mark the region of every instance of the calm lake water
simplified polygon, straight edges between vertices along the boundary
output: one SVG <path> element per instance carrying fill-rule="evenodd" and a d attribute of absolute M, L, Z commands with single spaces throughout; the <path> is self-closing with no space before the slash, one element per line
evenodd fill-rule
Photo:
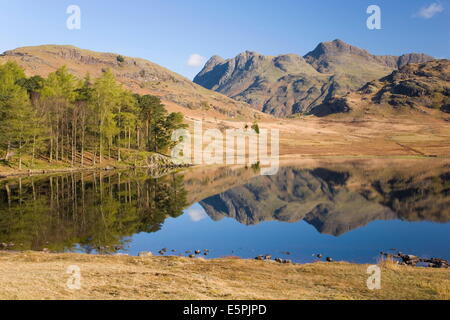
<path fill-rule="evenodd" d="M 260 176 L 256 168 L 196 168 L 174 173 L 151 172 L 143 170 L 116 172 L 90 172 L 0 180 L 0 243 L 9 244 L 9 250 L 42 250 L 46 248 L 56 252 L 71 251 L 91 253 L 124 253 L 135 255 L 142 251 L 150 251 L 156 254 L 163 248 L 169 249 L 166 255 L 179 255 L 191 251 L 209 249 L 208 258 L 231 256 L 250 258 L 263 254 L 305 262 L 315 261 L 314 255 L 319 253 L 334 259 L 361 263 L 376 262 L 380 251 L 396 250 L 425 257 L 450 258 L 450 167 L 446 162 L 407 161 L 367 163 L 363 161 L 312 165 L 290 164 L 282 167 L 276 176 Z"/>

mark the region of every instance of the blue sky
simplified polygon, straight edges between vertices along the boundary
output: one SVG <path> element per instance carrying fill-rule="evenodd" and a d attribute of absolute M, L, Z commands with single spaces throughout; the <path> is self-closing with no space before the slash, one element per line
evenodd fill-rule
<path fill-rule="evenodd" d="M 400 54 L 410 52 L 424 52 L 440 58 L 450 58 L 450 0 L 347 0 L 343 1 L 329 0 L 316 1 L 298 0 L 133 0 L 126 1 L 85 0 L 0 0 L 0 52 L 22 46 L 45 44 L 69 44 L 88 49 L 120 53 L 125 55 L 145 58 L 186 76 L 191 79 L 202 67 L 188 66 L 188 59 L 193 54 L 208 58 L 216 53 L 225 58 L 233 57 L 242 51 L 249 50 L 271 55 L 286 53 L 304 54 L 313 49 L 320 42 L 339 38 L 351 44 L 362 47 L 376 54 Z M 382 30 L 370 30 L 366 27 L 367 7 L 374 4 L 381 8 Z M 68 5 L 78 5 L 81 9 L 81 30 L 67 30 L 66 25 Z"/>

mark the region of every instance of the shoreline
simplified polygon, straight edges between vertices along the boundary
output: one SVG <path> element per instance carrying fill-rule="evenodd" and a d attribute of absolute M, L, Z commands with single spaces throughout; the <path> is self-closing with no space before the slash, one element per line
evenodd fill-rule
<path fill-rule="evenodd" d="M 1 171 L 4 167 L 0 166 L 0 179 L 29 176 L 35 176 L 51 174 L 74 173 L 78 172 L 101 171 L 127 170 L 136 169 L 175 169 L 203 167 L 220 166 L 227 166 L 225 165 L 212 165 L 206 164 L 202 165 L 188 164 L 179 164 L 172 162 L 171 164 L 155 165 L 144 165 L 140 166 L 130 165 L 105 165 L 93 167 L 72 167 L 33 169 L 24 170 L 14 169 L 7 171 Z M 372 160 L 433 160 L 440 161 L 450 159 L 450 156 L 439 156 L 435 157 L 429 156 L 397 155 L 380 155 L 376 156 L 370 155 L 365 156 L 343 155 L 314 155 L 292 154 L 286 154 L 280 155 L 280 163 L 312 161 L 324 161 L 335 160 L 336 162 L 343 161 Z M 173 161 L 168 156 L 166 160 Z"/>
<path fill-rule="evenodd" d="M 4 172 L 0 171 L 0 179 L 31 176 L 38 176 L 52 174 L 76 173 L 81 172 L 104 171 L 130 170 L 135 169 L 171 169 L 190 168 L 194 166 L 191 164 L 172 164 L 168 165 L 164 165 L 142 166 L 110 166 L 88 167 L 82 167 L 46 169 L 15 170 L 10 172 Z"/>
<path fill-rule="evenodd" d="M 0 299 L 30 299 L 34 300 L 51 299 L 63 300 L 78 299 L 140 299 L 163 300 L 181 299 L 188 300 L 212 299 L 235 300 L 245 299 L 258 300 L 321 300 L 325 299 L 342 300 L 394 300 L 431 299 L 446 300 L 450 299 L 450 269 L 415 268 L 407 266 L 399 266 L 385 261 L 380 263 L 382 282 L 381 290 L 371 290 L 367 289 L 368 269 L 369 265 L 340 262 L 326 263 L 320 262 L 300 265 L 272 263 L 264 261 L 225 258 L 208 260 L 200 258 L 142 256 L 144 257 L 98 255 L 92 256 L 71 253 L 61 254 L 52 254 L 40 252 L 27 252 L 17 253 L 1 251 L 0 256 L 0 282 L 3 286 L 0 290 Z M 67 270 L 74 266 L 80 269 L 80 288 L 73 290 L 66 286 L 71 275 Z"/>
<path fill-rule="evenodd" d="M 66 162 L 54 162 L 42 161 L 38 163 L 39 168 L 29 168 L 20 170 L 16 167 L 8 166 L 4 164 L 0 164 L 0 179 L 25 176 L 36 176 L 50 174 L 74 173 L 78 172 L 99 171 L 129 170 L 136 169 L 168 169 L 187 168 L 193 165 L 189 163 L 183 163 L 169 156 L 159 153 L 148 153 L 145 158 L 137 162 L 132 163 L 125 161 L 121 161 L 114 159 L 107 159 L 101 163 L 95 164 L 88 166 L 72 165 Z"/>
<path fill-rule="evenodd" d="M 424 259 L 416 256 L 407 254 L 400 257 L 401 254 L 392 254 L 381 252 L 377 262 L 358 262 L 343 260 L 334 260 L 333 258 L 321 255 L 313 261 L 303 262 L 297 262 L 291 259 L 286 259 L 269 255 L 259 255 L 253 258 L 248 258 L 234 255 L 230 256 L 224 256 L 209 258 L 210 250 L 197 250 L 201 253 L 194 253 L 192 250 L 185 254 L 164 254 L 169 251 L 160 251 L 158 255 L 148 251 L 144 251 L 140 252 L 136 255 L 118 252 L 114 253 L 91 253 L 72 251 L 52 251 L 45 248 L 42 250 L 12 250 L 7 248 L 13 247 L 14 244 L 0 243 L 0 256 L 3 254 L 14 254 L 18 255 L 31 253 L 53 255 L 76 255 L 92 257 L 119 257 L 142 258 L 181 258 L 193 260 L 211 261 L 222 260 L 260 261 L 261 262 L 285 265 L 294 265 L 301 266 L 318 263 L 332 264 L 333 263 L 344 263 L 354 265 L 369 265 L 375 263 L 386 262 L 400 267 L 405 266 L 417 268 L 440 269 L 445 269 L 450 270 L 449 263 L 447 260 L 440 258 L 431 258 L 434 260 L 442 262 L 442 266 L 435 266 L 422 264 L 417 266 Z M 417 260 L 416 263 L 409 263 L 415 260 Z"/>

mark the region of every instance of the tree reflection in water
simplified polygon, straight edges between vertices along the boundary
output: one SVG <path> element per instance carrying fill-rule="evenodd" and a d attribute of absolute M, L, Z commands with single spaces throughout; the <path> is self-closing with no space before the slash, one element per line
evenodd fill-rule
<path fill-rule="evenodd" d="M 101 253 L 114 253 L 126 245 L 128 237 L 141 232 L 157 232 L 167 217 L 179 217 L 187 205 L 184 184 L 184 177 L 173 173 L 160 178 L 151 178 L 146 171 L 128 171 L 126 172 L 104 172 L 76 173 L 46 177 L 30 177 L 0 182 L 0 242 L 13 245 L 12 250 L 42 250 L 46 247 L 52 251 L 66 251 L 79 250 L 90 253 L 94 250 Z"/>

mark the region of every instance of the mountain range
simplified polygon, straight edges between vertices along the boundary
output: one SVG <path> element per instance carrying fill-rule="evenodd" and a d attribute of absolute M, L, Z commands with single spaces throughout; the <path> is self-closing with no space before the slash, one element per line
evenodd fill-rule
<path fill-rule="evenodd" d="M 431 56 L 414 53 L 397 56 L 378 56 L 339 40 L 321 43 L 315 49 L 304 56 L 293 54 L 266 56 L 253 52 L 247 51 L 232 59 L 226 60 L 218 56 L 212 57 L 193 81 L 145 59 L 128 57 L 115 53 L 103 53 L 62 45 L 46 45 L 20 48 L 4 52 L 0 57 L 0 63 L 13 60 L 20 64 L 29 76 L 38 75 L 45 76 L 63 66 L 80 79 L 88 74 L 95 78 L 107 69 L 111 69 L 117 78 L 125 87 L 134 92 L 159 96 L 170 111 L 180 111 L 190 118 L 228 119 L 248 121 L 275 117 L 289 117 L 299 114 L 311 114 L 321 117 L 336 113 L 364 114 L 368 112 L 377 113 L 383 105 L 397 111 L 405 106 L 423 113 L 439 111 L 438 118 L 450 112 L 450 101 L 449 60 L 434 60 Z"/>
<path fill-rule="evenodd" d="M 194 82 L 206 88 L 222 93 L 235 100 L 248 103 L 254 108 L 265 113 L 283 117 L 301 113 L 308 113 L 315 107 L 328 102 L 335 96 L 342 95 L 360 88 L 368 82 L 384 77 L 410 63 L 421 63 L 430 61 L 435 58 L 425 54 L 412 53 L 399 56 L 392 56 L 388 55 L 380 56 L 374 55 L 363 49 L 348 44 L 339 39 L 334 41 L 320 43 L 315 49 L 304 56 L 293 54 L 288 54 L 276 56 L 266 56 L 255 52 L 247 51 L 240 54 L 234 58 L 226 60 L 218 56 L 213 56 L 206 64 L 199 74 L 194 78 Z"/>

